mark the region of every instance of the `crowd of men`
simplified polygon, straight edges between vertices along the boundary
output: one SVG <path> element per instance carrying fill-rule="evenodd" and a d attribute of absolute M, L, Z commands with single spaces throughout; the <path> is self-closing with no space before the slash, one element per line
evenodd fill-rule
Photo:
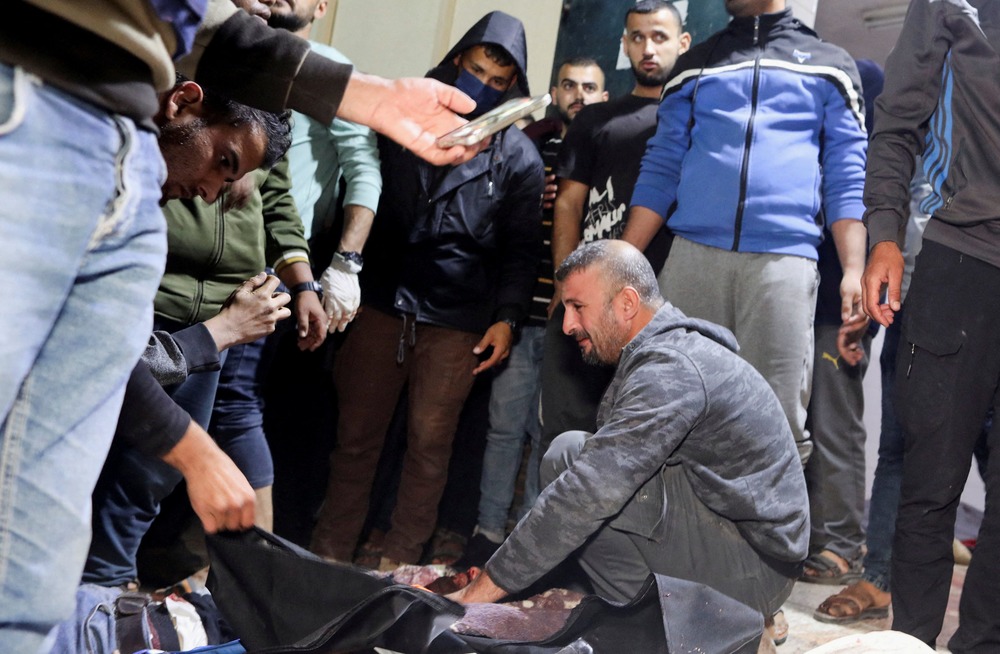
<path fill-rule="evenodd" d="M 942 626 L 950 585 L 954 520 L 973 452 L 980 457 L 987 506 L 964 592 L 952 652 L 998 652 L 1000 624 L 988 600 L 999 591 L 993 414 L 1000 399 L 1000 345 L 990 321 L 1000 310 L 1000 202 L 989 201 L 997 180 L 1000 0 L 912 0 L 899 41 L 883 72 L 817 37 L 781 0 L 724 0 L 730 24 L 694 45 L 677 7 L 663 0 L 641 0 L 624 11 L 622 49 L 635 80 L 630 94 L 609 99 L 601 66 L 584 51 L 555 67 L 550 116 L 469 147 L 439 148 L 435 137 L 513 98 L 529 96 L 525 26 L 503 11 L 488 12 L 422 78 L 391 81 L 359 73 L 339 51 L 307 39 L 329 0 L 224 0 L 78 4 L 59 0 L 16 0 L 0 32 L 0 266 L 14 283 L 0 321 L 0 652 L 49 652 L 79 582 L 123 588 L 137 582 L 137 549 L 165 499 L 181 481 L 206 532 L 274 527 L 275 464 L 265 434 L 264 388 L 279 322 L 288 319 L 302 352 L 333 352 L 334 445 L 309 549 L 326 559 L 390 570 L 427 560 L 467 400 L 478 378 L 490 378 L 487 426 L 475 522 L 457 566 L 483 570 L 450 598 L 460 602 L 494 602 L 528 588 L 571 559 L 583 585 L 606 599 L 627 603 L 653 573 L 701 583 L 760 612 L 763 651 L 785 638 L 778 615 L 796 580 L 847 586 L 815 609 L 817 620 L 846 623 L 893 613 L 893 626 L 933 647 Z M 876 326 L 886 326 L 882 443 L 866 542 L 861 381 Z M 396 413 L 406 436 L 384 535 L 370 539 L 371 499 Z M 924 232 L 903 311 L 904 249 L 913 260 L 911 189 L 921 189 Z M 919 164 L 927 180 L 910 188 Z"/>

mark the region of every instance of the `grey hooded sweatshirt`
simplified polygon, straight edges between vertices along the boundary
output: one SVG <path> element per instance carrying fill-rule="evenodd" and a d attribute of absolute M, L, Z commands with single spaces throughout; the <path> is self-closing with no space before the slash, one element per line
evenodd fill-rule
<path fill-rule="evenodd" d="M 485 566 L 494 582 L 509 593 L 522 590 L 565 559 L 591 535 L 617 515 L 643 485 L 667 465 L 681 465 L 697 497 L 713 511 L 736 524 L 741 534 L 758 552 L 781 561 L 798 562 L 807 556 L 809 528 L 805 480 L 790 429 L 776 396 L 760 374 L 736 354 L 737 346 L 732 333 L 718 325 L 686 316 L 667 302 L 623 350 L 617 371 L 602 400 L 598 416 L 598 431 L 589 437 L 574 464 L 544 489 L 535 505 Z"/>

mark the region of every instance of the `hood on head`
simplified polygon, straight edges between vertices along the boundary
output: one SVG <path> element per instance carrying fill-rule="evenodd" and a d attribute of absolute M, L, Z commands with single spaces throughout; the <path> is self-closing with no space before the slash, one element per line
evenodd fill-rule
<path fill-rule="evenodd" d="M 522 21 L 502 11 L 494 11 L 487 14 L 473 25 L 442 59 L 438 66 L 428 72 L 427 76 L 452 85 L 457 75 L 456 67 L 453 62 L 455 57 L 471 47 L 482 44 L 493 44 L 501 47 L 509 53 L 514 60 L 517 72 L 517 81 L 504 95 L 501 102 L 517 97 L 530 96 L 526 72 L 527 68 L 527 57 L 526 38 Z"/>

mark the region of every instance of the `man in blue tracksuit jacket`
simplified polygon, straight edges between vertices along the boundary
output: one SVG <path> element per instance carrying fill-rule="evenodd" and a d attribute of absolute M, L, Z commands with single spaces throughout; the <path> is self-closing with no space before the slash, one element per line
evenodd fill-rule
<path fill-rule="evenodd" d="M 845 273 L 840 286 L 843 319 L 860 312 L 860 277 L 864 265 L 865 233 L 861 218 L 866 146 L 859 77 L 853 60 L 843 49 L 824 42 L 791 15 L 783 0 L 726 0 L 727 11 L 734 17 L 730 25 L 681 56 L 663 92 L 656 135 L 648 142 L 623 238 L 641 249 L 666 219 L 677 238 L 658 281 L 665 296 L 688 315 L 725 325 L 737 336 L 741 355 L 762 373 L 777 394 L 793 431 L 803 463 L 812 449 L 804 425 L 811 387 L 814 313 L 818 280 L 816 261 L 825 221 L 830 229 Z"/>

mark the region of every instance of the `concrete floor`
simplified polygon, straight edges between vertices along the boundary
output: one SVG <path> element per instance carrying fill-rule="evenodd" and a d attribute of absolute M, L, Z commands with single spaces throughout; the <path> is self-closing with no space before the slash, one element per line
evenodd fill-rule
<path fill-rule="evenodd" d="M 816 621 L 812 616 L 813 611 L 826 598 L 838 591 L 840 587 L 798 582 L 784 608 L 786 618 L 789 624 L 789 637 L 785 644 L 776 649 L 779 654 L 803 654 L 814 648 L 847 635 L 891 629 L 891 617 L 877 620 L 866 620 L 845 626 L 828 624 Z M 938 652 L 947 652 L 946 644 L 958 625 L 958 600 L 965 577 L 966 567 L 956 565 L 952 583 L 951 595 L 943 629 L 938 641 Z"/>

